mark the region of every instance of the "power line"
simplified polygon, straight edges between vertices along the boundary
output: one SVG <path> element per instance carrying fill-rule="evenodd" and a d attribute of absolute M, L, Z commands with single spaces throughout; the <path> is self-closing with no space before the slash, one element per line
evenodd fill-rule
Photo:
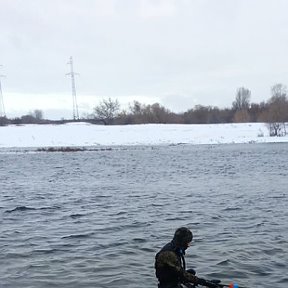
<path fill-rule="evenodd" d="M 2 92 L 1 77 L 5 77 L 5 75 L 0 75 L 0 117 L 6 117 L 4 102 L 3 94 Z M 4 66 L 2 65 L 0 65 L 0 66 Z"/>
<path fill-rule="evenodd" d="M 75 75 L 78 75 L 78 73 L 75 73 L 73 69 L 73 60 L 72 56 L 71 56 L 68 63 L 66 63 L 70 65 L 70 73 L 65 74 L 71 76 L 72 93 L 73 105 L 73 119 L 75 120 L 79 120 L 78 106 L 77 102 L 76 93 L 75 79 Z"/>

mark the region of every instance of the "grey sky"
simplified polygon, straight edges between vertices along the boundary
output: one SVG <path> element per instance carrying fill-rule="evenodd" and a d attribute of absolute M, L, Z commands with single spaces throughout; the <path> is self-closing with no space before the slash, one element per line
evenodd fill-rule
<path fill-rule="evenodd" d="M 64 75 L 69 72 L 68 59 L 73 55 L 75 71 L 81 75 L 76 78 L 77 98 L 81 113 L 91 113 L 93 108 L 101 99 L 110 97 L 119 100 L 123 107 L 134 100 L 149 104 L 158 102 L 175 112 L 185 111 L 197 104 L 230 107 L 238 87 L 244 86 L 252 90 L 252 102 L 258 102 L 269 99 L 271 86 L 276 83 L 288 84 L 288 16 L 288 1 L 282 0 L 100 0 L 0 0 L 0 65 L 0 74 L 6 74 L 6 78 L 1 79 L 7 117 L 19 116 L 35 109 L 43 109 L 45 118 L 70 118 L 72 114 L 72 101 L 69 78 Z"/>

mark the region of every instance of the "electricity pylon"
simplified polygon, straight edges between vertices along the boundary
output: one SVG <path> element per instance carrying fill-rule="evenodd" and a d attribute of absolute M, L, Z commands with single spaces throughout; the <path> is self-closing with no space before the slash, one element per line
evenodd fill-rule
<path fill-rule="evenodd" d="M 73 105 L 73 119 L 75 120 L 79 120 L 78 106 L 77 101 L 76 94 L 75 79 L 75 75 L 78 75 L 78 73 L 75 73 L 73 69 L 73 60 L 72 56 L 71 56 L 68 63 L 66 63 L 70 65 L 70 72 L 65 75 L 67 75 L 71 76 L 72 93 Z"/>

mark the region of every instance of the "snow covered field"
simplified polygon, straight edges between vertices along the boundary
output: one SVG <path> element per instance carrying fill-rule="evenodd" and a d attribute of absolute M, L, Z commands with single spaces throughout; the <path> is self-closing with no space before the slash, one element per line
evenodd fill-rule
<path fill-rule="evenodd" d="M 108 146 L 119 145 L 166 145 L 183 143 L 184 144 L 215 144 L 238 143 L 258 143 L 281 142 L 288 142 L 288 136 L 282 137 L 270 137 L 268 129 L 264 123 L 227 124 L 195 125 L 169 124 L 157 124 L 114 126 L 110 126 L 94 125 L 86 123 L 70 123 L 62 125 L 25 125 L 17 126 L 15 125 L 0 127 L 0 148 L 56 147 L 77 146 L 87 146 L 104 145 Z"/>

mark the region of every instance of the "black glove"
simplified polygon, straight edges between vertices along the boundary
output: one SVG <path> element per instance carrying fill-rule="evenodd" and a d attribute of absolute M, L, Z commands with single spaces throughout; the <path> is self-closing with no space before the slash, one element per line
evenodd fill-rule
<path fill-rule="evenodd" d="M 221 282 L 221 280 L 215 279 L 211 280 L 208 280 L 211 282 L 215 284 L 220 284 Z"/>
<path fill-rule="evenodd" d="M 195 284 L 199 285 L 197 284 L 211 288 L 217 288 L 219 287 L 218 283 L 214 283 L 210 281 L 204 280 L 206 279 L 198 278 L 197 283 Z"/>
<path fill-rule="evenodd" d="M 199 285 L 197 284 L 204 286 L 206 286 L 207 281 L 205 279 L 199 278 L 198 277 L 196 284 Z"/>

